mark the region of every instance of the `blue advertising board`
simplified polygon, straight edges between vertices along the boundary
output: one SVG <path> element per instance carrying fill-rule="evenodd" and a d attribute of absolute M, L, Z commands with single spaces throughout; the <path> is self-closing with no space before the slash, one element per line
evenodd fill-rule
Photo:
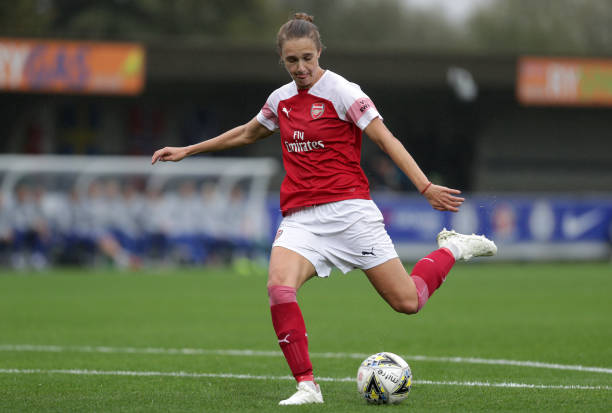
<path fill-rule="evenodd" d="M 536 260 L 541 259 L 605 259 L 610 256 L 612 229 L 612 196 L 540 195 L 510 194 L 506 195 L 480 194 L 468 194 L 465 202 L 458 213 L 441 212 L 433 210 L 423 197 L 414 195 L 409 196 L 374 194 L 374 199 L 384 216 L 387 229 L 401 257 L 405 259 L 417 259 L 436 248 L 435 236 L 443 228 L 453 229 L 459 232 L 483 234 L 495 241 L 499 248 L 498 259 Z M 272 228 L 270 233 L 273 238 L 281 217 L 278 211 L 278 198 L 269 200 Z"/>

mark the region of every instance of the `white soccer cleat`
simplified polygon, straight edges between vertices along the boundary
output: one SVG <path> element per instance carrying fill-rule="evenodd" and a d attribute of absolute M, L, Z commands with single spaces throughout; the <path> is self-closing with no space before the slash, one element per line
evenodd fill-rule
<path fill-rule="evenodd" d="M 446 247 L 455 253 L 455 251 L 460 251 L 455 258 L 459 260 L 461 259 L 467 261 L 473 257 L 488 256 L 494 256 L 497 252 L 497 247 L 494 242 L 481 235 L 466 235 L 458 233 L 453 230 L 449 231 L 444 228 L 437 236 L 437 242 L 439 247 L 442 248 Z"/>
<path fill-rule="evenodd" d="M 297 392 L 287 399 L 279 402 L 279 405 L 296 405 L 318 403 L 324 403 L 321 391 L 320 390 L 320 386 L 311 381 L 303 381 L 297 384 Z"/>

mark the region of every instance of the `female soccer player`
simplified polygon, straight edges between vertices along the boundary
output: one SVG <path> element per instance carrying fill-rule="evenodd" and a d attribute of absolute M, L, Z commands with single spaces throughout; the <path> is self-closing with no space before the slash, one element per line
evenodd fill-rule
<path fill-rule="evenodd" d="M 431 183 L 409 153 L 386 127 L 374 104 L 359 87 L 333 72 L 319 67 L 319 60 L 323 47 L 318 29 L 309 15 L 299 13 L 280 28 L 277 39 L 278 53 L 293 81 L 272 92 L 259 113 L 253 119 L 214 138 L 187 147 L 167 147 L 154 152 L 151 161 L 177 161 L 197 153 L 217 151 L 253 143 L 279 130 L 286 176 L 280 188 L 280 206 L 284 217 L 274 240 L 269 265 L 268 290 L 273 325 L 282 351 L 297 382 L 297 392 L 279 404 L 284 405 L 323 403 L 322 393 L 315 381 L 309 355 L 305 324 L 296 299 L 296 291 L 313 276 L 327 277 L 334 266 L 346 273 L 354 268 L 362 269 L 376 290 L 396 311 L 411 314 L 418 312 L 430 296 L 442 283 L 456 260 L 495 254 L 495 244 L 482 236 L 464 235 L 444 230 L 437 237 L 439 248 L 419 261 L 409 276 L 401 263 L 384 226 L 382 214 L 370 197 L 368 182 L 360 166 L 361 137 L 363 131 L 389 156 L 436 210 L 456 212 L 464 200 L 459 191 Z"/>

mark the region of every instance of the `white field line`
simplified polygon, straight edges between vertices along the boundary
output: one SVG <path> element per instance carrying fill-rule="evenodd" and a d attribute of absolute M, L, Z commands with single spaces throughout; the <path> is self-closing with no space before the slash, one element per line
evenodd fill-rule
<path fill-rule="evenodd" d="M 295 380 L 290 376 L 277 376 L 219 373 L 162 372 L 150 371 L 109 371 L 93 370 L 71 369 L 52 369 L 48 370 L 38 369 L 0 369 L 0 374 L 58 374 L 77 375 L 100 376 L 120 376 L 143 377 L 170 377 L 193 378 L 222 378 L 237 379 L 260 380 Z M 531 384 L 525 383 L 503 382 L 496 383 L 473 381 L 462 382 L 458 381 L 444 381 L 416 380 L 412 382 L 417 385 L 430 385 L 476 387 L 516 388 L 537 389 L 584 390 L 612 390 L 611 386 L 558 385 Z M 339 378 L 325 377 L 317 377 L 317 381 L 324 382 L 354 382 L 356 378 L 350 377 Z"/>
<path fill-rule="evenodd" d="M 60 346 L 52 345 L 6 344 L 0 346 L 0 351 L 19 352 L 69 352 L 102 353 L 154 354 L 179 355 L 210 355 L 256 357 L 282 357 L 282 352 L 276 351 L 200 349 L 181 348 L 183 349 L 161 348 L 109 347 L 103 346 Z M 575 365 L 568 365 L 530 361 L 525 361 L 501 359 L 490 359 L 470 357 L 439 357 L 416 355 L 400 355 L 409 361 L 474 364 L 481 364 L 511 366 L 563 370 L 612 374 L 612 368 Z M 325 358 L 356 359 L 363 360 L 370 354 L 361 353 L 325 352 L 323 353 L 310 353 L 311 358 Z"/>

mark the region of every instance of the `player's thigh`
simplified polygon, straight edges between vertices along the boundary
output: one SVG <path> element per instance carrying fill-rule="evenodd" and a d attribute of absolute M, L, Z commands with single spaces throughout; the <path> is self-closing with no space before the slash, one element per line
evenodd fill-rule
<path fill-rule="evenodd" d="M 384 263 L 364 271 L 371 283 L 377 291 L 394 309 L 404 312 L 410 312 L 411 306 L 418 306 L 418 297 L 416 288 L 412 278 L 408 275 L 399 258 L 393 258 Z"/>
<path fill-rule="evenodd" d="M 299 289 L 305 282 L 316 274 L 313 264 L 301 255 L 289 249 L 280 246 L 276 246 L 272 248 L 270 259 L 268 279 L 268 286 L 277 285 L 290 286 L 294 288 Z"/>

